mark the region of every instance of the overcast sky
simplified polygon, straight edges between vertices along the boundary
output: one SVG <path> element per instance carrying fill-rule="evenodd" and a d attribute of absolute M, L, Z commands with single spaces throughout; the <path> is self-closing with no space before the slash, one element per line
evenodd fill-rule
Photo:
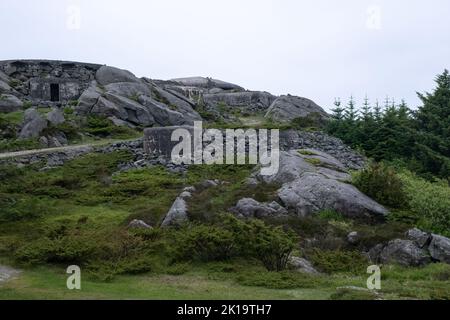
<path fill-rule="evenodd" d="M 450 66 L 450 0 L 340 0 L 230 0 L 224 1 L 208 0 L 0 0 L 0 60 L 24 58 L 68 60 L 100 63 L 127 69 L 140 76 L 162 79 L 190 76 L 208 76 L 236 83 L 248 89 L 268 91 L 278 95 L 288 93 L 313 99 L 328 110 L 336 96 L 345 100 L 352 94 L 360 101 L 367 94 L 371 100 L 382 99 L 388 95 L 397 99 L 405 98 L 412 108 L 420 104 L 414 92 L 432 90 L 434 76 Z"/>

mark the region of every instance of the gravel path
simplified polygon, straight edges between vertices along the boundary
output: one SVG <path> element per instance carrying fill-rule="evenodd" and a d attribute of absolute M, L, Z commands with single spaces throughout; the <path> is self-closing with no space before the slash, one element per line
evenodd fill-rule
<path fill-rule="evenodd" d="M 32 155 L 44 154 L 48 154 L 68 151 L 88 148 L 91 147 L 97 147 L 106 146 L 110 144 L 123 142 L 127 142 L 137 140 L 135 139 L 130 139 L 126 140 L 121 140 L 101 141 L 93 143 L 81 145 L 76 145 L 60 147 L 42 149 L 28 150 L 13 152 L 0 153 L 0 159 L 14 158 Z"/>

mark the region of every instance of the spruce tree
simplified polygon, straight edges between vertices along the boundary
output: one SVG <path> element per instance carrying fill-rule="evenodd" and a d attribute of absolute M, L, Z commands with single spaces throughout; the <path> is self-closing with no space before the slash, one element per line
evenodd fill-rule
<path fill-rule="evenodd" d="M 341 107 L 341 102 L 339 98 L 336 98 L 334 104 L 335 108 L 331 110 L 333 111 L 332 118 L 335 120 L 340 121 L 344 119 L 344 108 Z"/>
<path fill-rule="evenodd" d="M 350 123 L 352 123 L 356 121 L 358 117 L 358 112 L 356 109 L 355 102 L 353 96 L 351 96 L 349 101 L 347 109 L 345 111 L 345 120 Z"/>
<path fill-rule="evenodd" d="M 361 114 L 362 118 L 363 121 L 368 122 L 372 120 L 373 118 L 372 110 L 367 96 L 366 94 L 363 105 Z"/>

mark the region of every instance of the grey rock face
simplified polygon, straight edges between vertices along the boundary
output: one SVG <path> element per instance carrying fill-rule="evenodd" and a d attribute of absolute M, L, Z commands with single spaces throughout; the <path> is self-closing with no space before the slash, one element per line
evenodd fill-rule
<path fill-rule="evenodd" d="M 187 200 L 192 197 L 192 193 L 188 191 L 184 191 L 175 201 L 166 216 L 161 225 L 162 227 L 166 227 L 171 226 L 183 224 L 184 222 L 188 221 L 188 209 Z"/>
<path fill-rule="evenodd" d="M 418 247 L 414 241 L 408 240 L 402 240 L 398 239 L 390 242 L 385 246 L 381 252 L 380 257 L 380 261 L 383 263 L 396 263 L 405 266 L 422 266 L 427 264 L 431 262 L 431 258 L 427 251 Z"/>
<path fill-rule="evenodd" d="M 7 94 L 1 94 L 0 92 L 0 112 L 5 113 L 18 111 L 22 109 L 23 107 L 23 103 L 20 99 L 13 95 Z"/>
<path fill-rule="evenodd" d="M 155 120 L 147 108 L 135 101 L 125 97 L 108 93 L 107 93 L 105 98 L 109 103 L 110 107 L 113 103 L 114 107 L 113 110 L 117 110 L 120 111 L 111 115 L 121 118 L 121 119 L 137 125 L 151 126 L 151 125 L 155 124 Z M 107 110 L 98 109 L 94 109 L 96 113 L 103 114 L 107 113 Z"/>
<path fill-rule="evenodd" d="M 319 273 L 307 259 L 301 258 L 293 256 L 292 255 L 289 259 L 288 264 L 289 266 L 299 272 L 310 274 L 319 274 Z"/>
<path fill-rule="evenodd" d="M 347 146 L 339 139 L 320 132 L 308 132 L 295 130 L 280 131 L 280 146 L 281 150 L 285 151 L 305 149 L 312 149 L 320 151 L 335 158 L 348 169 L 355 170 L 359 170 L 364 167 L 366 159 Z"/>
<path fill-rule="evenodd" d="M 407 230 L 406 236 L 408 239 L 414 241 L 420 248 L 424 248 L 428 246 L 430 244 L 431 238 L 431 234 L 422 231 L 416 228 L 415 228 L 408 231 Z"/>
<path fill-rule="evenodd" d="M 103 66 L 99 68 L 96 74 L 96 79 L 100 85 L 106 86 L 113 83 L 130 82 L 140 82 L 140 80 L 132 73 L 126 70 L 119 69 L 114 67 L 107 66 Z"/>
<path fill-rule="evenodd" d="M 244 198 L 239 201 L 235 207 L 229 210 L 234 213 L 239 217 L 244 218 L 254 218 L 273 217 L 277 217 L 287 215 L 288 211 L 275 202 L 269 203 L 261 203 L 253 199 L 249 198 Z"/>
<path fill-rule="evenodd" d="M 198 77 L 189 77 L 185 78 L 181 78 L 173 79 L 171 81 L 175 82 L 180 85 L 188 87 L 195 87 L 208 89 L 217 88 L 224 90 L 236 90 L 243 91 L 244 89 L 237 85 L 219 80 L 210 78 Z"/>
<path fill-rule="evenodd" d="M 278 197 L 285 208 L 299 216 L 308 216 L 320 211 L 328 209 L 337 211 L 350 218 L 365 219 L 376 221 L 383 221 L 389 212 L 382 206 L 365 195 L 353 186 L 344 182 L 351 177 L 345 170 L 345 166 L 336 159 L 322 152 L 315 150 L 306 150 L 300 151 L 292 150 L 288 152 L 280 152 L 280 168 L 277 174 L 270 176 L 255 175 L 257 180 L 272 184 L 282 184 L 282 188 L 278 192 Z"/>
<path fill-rule="evenodd" d="M 82 115 L 86 115 L 90 113 L 92 109 L 96 104 L 101 96 L 103 92 L 102 91 L 98 86 L 97 82 L 96 81 L 92 81 L 89 86 L 81 95 L 79 99 L 78 105 L 76 106 L 75 111 L 78 114 Z"/>
<path fill-rule="evenodd" d="M 384 221 L 389 212 L 382 206 L 362 193 L 352 185 L 328 178 L 318 173 L 305 173 L 298 179 L 290 183 L 284 185 L 278 192 L 279 197 L 286 208 L 292 210 L 299 216 L 307 216 L 323 210 L 334 210 L 341 213 L 347 217 L 357 219 L 363 219 L 371 221 Z"/>
<path fill-rule="evenodd" d="M 257 112 L 266 111 L 276 98 L 276 97 L 269 93 L 263 92 L 256 92 L 244 91 L 242 92 L 233 92 L 227 93 L 227 92 L 212 94 L 204 94 L 203 99 L 205 104 L 213 108 L 216 108 L 223 104 L 228 107 L 235 109 L 239 109 L 243 111 L 252 112 Z"/>
<path fill-rule="evenodd" d="M 152 229 L 152 227 L 144 222 L 145 221 L 135 219 L 129 223 L 128 228 L 133 229 Z"/>
<path fill-rule="evenodd" d="M 57 126 L 65 122 L 65 118 L 63 112 L 59 109 L 54 109 L 47 114 L 47 119 L 51 125 Z"/>
<path fill-rule="evenodd" d="M 271 119 L 275 121 L 283 122 L 287 122 L 291 121 L 296 118 L 304 118 L 314 113 L 316 113 L 325 119 L 329 117 L 327 113 L 320 107 L 312 101 L 308 99 L 294 96 L 287 95 L 289 96 L 282 96 L 275 100 L 266 113 L 265 117 Z"/>
<path fill-rule="evenodd" d="M 24 139 L 37 138 L 44 129 L 47 128 L 47 121 L 39 113 L 36 109 L 33 108 L 26 110 L 24 117 L 24 122 L 21 130 L 19 136 L 20 139 Z"/>
<path fill-rule="evenodd" d="M 429 251 L 433 259 L 438 261 L 443 262 L 450 264 L 450 239 L 442 236 L 433 234 L 431 242 L 429 246 Z"/>
<path fill-rule="evenodd" d="M 10 80 L 8 76 L 1 71 L 0 72 L 0 94 L 3 93 L 7 93 L 11 91 L 12 91 L 12 89 L 9 84 L 9 82 Z"/>

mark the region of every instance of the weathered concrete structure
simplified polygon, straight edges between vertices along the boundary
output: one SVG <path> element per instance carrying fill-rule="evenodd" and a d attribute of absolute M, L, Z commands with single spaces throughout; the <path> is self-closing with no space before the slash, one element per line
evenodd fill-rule
<path fill-rule="evenodd" d="M 91 81 L 95 79 L 95 75 L 101 65 L 74 62 L 57 61 L 35 60 L 11 60 L 9 61 L 0 61 L 0 71 L 4 73 L 8 78 L 8 84 L 14 91 L 18 97 L 30 102 L 34 105 L 62 105 L 78 99 L 84 91 L 88 88 Z"/>

